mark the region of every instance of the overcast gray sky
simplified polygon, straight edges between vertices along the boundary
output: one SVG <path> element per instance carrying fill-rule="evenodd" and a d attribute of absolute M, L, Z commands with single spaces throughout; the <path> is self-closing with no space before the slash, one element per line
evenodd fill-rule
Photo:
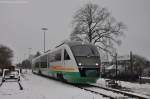
<path fill-rule="evenodd" d="M 28 48 L 32 48 L 32 53 L 43 50 L 43 33 L 41 29 L 42 27 L 46 27 L 49 29 L 46 33 L 46 49 L 49 49 L 57 45 L 61 41 L 69 37 L 71 30 L 71 23 L 72 17 L 75 11 L 86 3 L 91 0 L 22 0 L 23 1 L 17 0 L 0 0 L 0 44 L 6 45 L 13 49 L 15 57 L 14 58 L 14 62 L 23 60 L 28 54 Z M 149 40 L 150 34 L 150 0 L 92 0 L 90 1 L 97 4 L 102 7 L 106 7 L 117 20 L 125 23 L 128 28 L 125 32 L 126 36 L 122 38 L 122 45 L 118 47 L 118 52 L 121 54 L 127 54 L 132 51 L 149 59 L 150 61 L 150 38 Z"/>

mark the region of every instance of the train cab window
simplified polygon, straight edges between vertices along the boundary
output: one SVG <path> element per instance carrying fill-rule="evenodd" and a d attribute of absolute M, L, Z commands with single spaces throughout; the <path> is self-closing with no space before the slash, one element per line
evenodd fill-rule
<path fill-rule="evenodd" d="M 70 60 L 70 58 L 66 50 L 64 50 L 64 60 Z"/>

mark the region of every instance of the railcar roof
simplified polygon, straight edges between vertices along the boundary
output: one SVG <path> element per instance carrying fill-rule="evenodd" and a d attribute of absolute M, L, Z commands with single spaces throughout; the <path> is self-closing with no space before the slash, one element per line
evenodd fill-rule
<path fill-rule="evenodd" d="M 89 43 L 77 41 L 72 41 L 64 43 L 70 46 L 70 47 L 73 46 L 86 44 L 87 45 L 92 45 Z"/>
<path fill-rule="evenodd" d="M 55 47 L 55 48 L 59 47 L 64 44 L 66 44 L 71 47 L 73 46 L 80 45 L 94 45 L 86 42 L 76 41 L 68 41 L 66 42 L 65 42 Z M 49 51 L 48 51 L 45 53 L 33 59 L 34 60 L 38 59 L 43 56 L 47 54 L 47 53 L 51 51 L 50 49 Z"/>

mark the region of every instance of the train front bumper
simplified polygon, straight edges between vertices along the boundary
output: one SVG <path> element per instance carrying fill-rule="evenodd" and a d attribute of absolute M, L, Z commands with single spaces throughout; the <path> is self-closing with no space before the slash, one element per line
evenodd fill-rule
<path fill-rule="evenodd" d="M 77 76 L 79 77 L 75 76 L 77 77 L 73 76 L 65 76 L 65 80 L 66 78 L 67 82 L 72 83 L 85 84 L 92 83 L 96 83 L 96 82 L 99 77 L 81 77 Z"/>

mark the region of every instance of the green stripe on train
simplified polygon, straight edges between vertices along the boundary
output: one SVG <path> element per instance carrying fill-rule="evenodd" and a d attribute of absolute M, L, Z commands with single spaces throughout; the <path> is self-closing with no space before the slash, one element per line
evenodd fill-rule
<path fill-rule="evenodd" d="M 50 71 L 49 69 L 48 73 L 51 74 L 62 73 L 64 78 L 65 79 L 69 82 L 74 83 L 95 83 L 98 78 L 99 77 L 80 77 L 80 76 L 79 72 L 70 72 L 56 71 Z"/>

